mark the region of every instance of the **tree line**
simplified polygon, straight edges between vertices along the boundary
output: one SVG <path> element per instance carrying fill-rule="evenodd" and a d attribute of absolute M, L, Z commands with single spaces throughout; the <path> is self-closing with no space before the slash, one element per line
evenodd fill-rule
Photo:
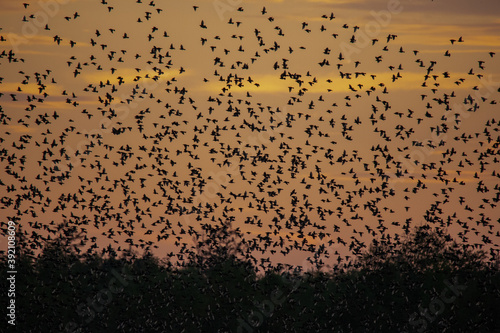
<path fill-rule="evenodd" d="M 500 306 L 500 276 L 497 258 L 455 242 L 445 233 L 423 226 L 413 229 L 406 239 L 396 242 L 385 239 L 374 240 L 368 250 L 359 255 L 351 268 L 344 270 L 314 270 L 306 271 L 275 269 L 259 272 L 251 261 L 240 255 L 234 237 L 225 242 L 210 242 L 210 236 L 198 247 L 198 254 L 181 267 L 147 253 L 140 255 L 119 255 L 78 254 L 70 238 L 61 237 L 45 243 L 42 253 L 35 256 L 20 244 L 17 261 L 16 301 L 17 305 L 16 330 L 26 332 L 500 332 L 499 310 Z M 7 257 L 3 253 L 0 259 L 3 271 L 7 271 Z M 7 290 L 7 279 L 1 279 L 1 290 Z"/>

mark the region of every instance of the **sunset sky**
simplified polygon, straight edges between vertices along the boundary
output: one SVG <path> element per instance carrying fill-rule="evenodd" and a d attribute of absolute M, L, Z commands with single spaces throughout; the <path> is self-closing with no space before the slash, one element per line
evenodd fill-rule
<path fill-rule="evenodd" d="M 2 223 L 14 218 L 31 237 L 33 231 L 44 236 L 59 223 L 68 222 L 86 230 L 87 246 L 94 244 L 126 249 L 130 238 L 141 254 L 148 242 L 159 258 L 195 244 L 189 230 L 200 231 L 203 224 L 213 225 L 230 219 L 249 245 L 254 240 L 265 252 L 254 251 L 259 258 L 271 256 L 274 262 L 298 264 L 315 253 L 327 266 L 336 263 L 338 255 L 351 255 L 349 247 L 368 246 L 373 238 L 403 237 L 406 228 L 429 223 L 432 227 L 444 226 L 455 239 L 498 252 L 500 232 L 499 188 L 500 10 L 499 1 L 438 0 L 182 1 L 129 1 L 61 0 L 21 2 L 0 1 L 0 100 Z M 290 246 L 288 255 L 279 253 Z"/>

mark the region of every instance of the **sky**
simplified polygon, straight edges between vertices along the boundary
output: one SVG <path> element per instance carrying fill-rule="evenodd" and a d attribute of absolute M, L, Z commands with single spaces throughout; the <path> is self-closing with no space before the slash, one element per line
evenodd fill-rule
<path fill-rule="evenodd" d="M 0 144 L 2 224 L 13 218 L 31 238 L 54 236 L 57 224 L 66 223 L 83 232 L 83 247 L 134 249 L 140 254 L 148 247 L 160 258 L 171 252 L 175 260 L 184 261 L 186 249 L 197 247 L 196 232 L 228 222 L 241 233 L 240 246 L 251 249 L 258 261 L 269 257 L 272 263 L 303 264 L 308 256 L 330 268 L 341 258 L 352 258 L 356 249 L 366 250 L 373 239 L 400 240 L 414 226 L 428 224 L 433 228 L 444 228 L 458 241 L 463 241 L 478 249 L 498 252 L 500 232 L 498 148 L 500 69 L 500 3 L 496 1 L 409 0 L 211 1 L 121 1 L 61 0 L 21 2 L 0 1 Z"/>

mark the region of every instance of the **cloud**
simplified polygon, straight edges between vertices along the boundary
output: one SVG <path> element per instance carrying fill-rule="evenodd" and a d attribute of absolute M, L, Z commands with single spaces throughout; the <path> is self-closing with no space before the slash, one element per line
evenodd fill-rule
<path fill-rule="evenodd" d="M 40 93 L 39 87 L 36 83 L 22 84 L 18 82 L 4 82 L 0 84 L 1 91 L 5 94 L 9 94 L 14 93 L 12 94 L 27 95 L 25 94 L 34 95 L 39 95 Z M 58 92 L 62 90 L 58 85 L 54 84 L 50 84 L 45 86 L 44 92 L 48 93 L 49 95 Z M 20 96 L 18 99 L 22 99 Z M 34 80 L 33 76 L 31 79 Z M 18 90 L 21 89 L 21 91 Z"/>
<path fill-rule="evenodd" d="M 500 2 L 495 0 L 480 0 L 476 1 L 464 0 L 441 0 L 437 1 L 423 0 L 333 0 L 308 0 L 308 2 L 319 6 L 326 7 L 333 9 L 352 9 L 361 10 L 365 12 L 388 9 L 391 6 L 401 6 L 404 13 L 426 12 L 429 16 L 445 13 L 449 16 L 454 16 L 452 14 L 461 14 L 471 16 L 476 16 L 480 17 L 485 15 L 490 16 L 496 16 L 500 11 Z"/>
<path fill-rule="evenodd" d="M 393 82 L 393 76 L 397 76 L 398 70 L 390 72 L 380 72 L 366 73 L 364 76 L 360 75 L 356 79 L 354 73 L 351 74 L 353 78 L 352 80 L 341 79 L 338 73 L 332 72 L 332 74 L 327 76 L 325 75 L 316 77 L 317 83 L 311 86 L 306 81 L 300 88 L 295 80 L 289 79 L 285 80 L 281 80 L 278 75 L 265 74 L 253 76 L 253 84 L 245 81 L 243 86 L 232 86 L 230 92 L 256 92 L 274 94 L 281 93 L 295 96 L 301 88 L 307 89 L 307 93 L 316 93 L 320 94 L 335 93 L 352 93 L 365 94 L 368 89 L 374 87 L 378 90 L 384 90 L 380 85 L 382 82 L 389 90 L 422 90 L 421 86 L 425 79 L 425 73 L 413 72 L 399 71 L 401 78 Z M 439 81 L 441 89 L 468 89 L 478 84 L 472 80 L 466 80 L 459 87 L 454 83 L 466 74 L 452 72 L 449 79 L 442 79 Z M 226 86 L 225 82 L 214 81 L 209 84 L 205 84 L 197 89 L 213 92 L 213 93 L 220 92 L 222 88 Z M 289 87 L 293 88 L 289 93 Z M 442 50 L 443 55 L 446 50 Z M 312 76 L 309 81 L 313 79 Z"/>
<path fill-rule="evenodd" d="M 91 83 L 105 82 L 109 80 L 111 84 L 118 84 L 120 80 L 119 78 L 126 84 L 139 84 L 146 79 L 152 80 L 153 77 L 158 76 L 158 73 L 152 69 L 142 69 L 138 70 L 134 68 L 118 68 L 114 74 L 110 75 L 109 70 L 105 71 L 94 71 L 90 73 L 83 73 L 82 76 L 86 82 Z M 176 77 L 180 73 L 176 70 L 168 70 L 163 72 L 160 78 L 154 83 L 149 83 L 145 88 L 159 85 L 163 81 Z M 190 75 L 190 72 L 187 71 L 181 74 L 183 76 Z M 141 81 L 137 81 L 139 77 Z"/>
<path fill-rule="evenodd" d="M 16 133 L 30 133 L 35 131 L 35 129 L 31 127 L 28 127 L 20 125 L 9 125 L 6 127 Z"/>
<path fill-rule="evenodd" d="M 40 35 L 31 35 L 29 36 L 21 34 L 11 32 L 7 32 L 5 36 L 7 42 L 14 46 L 17 45 L 31 45 L 29 46 L 38 45 L 45 45 L 50 46 L 54 44 L 54 41 L 52 37 Z"/>

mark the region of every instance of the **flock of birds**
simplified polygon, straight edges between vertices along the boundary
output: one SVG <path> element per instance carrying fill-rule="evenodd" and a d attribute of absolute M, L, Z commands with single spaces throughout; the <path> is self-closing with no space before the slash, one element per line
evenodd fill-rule
<path fill-rule="evenodd" d="M 153 1 L 126 4 L 103 0 L 92 14 L 99 18 L 99 28 L 82 10 L 67 14 L 64 7 L 37 32 L 51 38 L 45 47 L 56 55 L 47 63 L 37 61 L 37 55 L 14 51 L 8 34 L 2 34 L 0 62 L 1 189 L 2 214 L 18 222 L 33 249 L 40 249 L 46 240 L 73 229 L 79 236 L 74 249 L 110 253 L 117 251 L 160 249 L 180 264 L 210 236 L 216 244 L 232 245 L 260 265 L 270 265 L 272 255 L 281 261 L 305 251 L 314 265 L 349 267 L 354 256 L 367 248 L 374 237 L 395 245 L 416 225 L 426 224 L 444 229 L 471 246 L 497 254 L 500 234 L 498 207 L 500 196 L 498 161 L 499 153 L 498 86 L 491 84 L 489 69 L 499 66 L 494 52 L 482 54 L 480 60 L 464 65 L 452 62 L 467 41 L 457 35 L 443 54 L 420 52 L 397 42 L 402 38 L 396 34 L 380 35 L 363 44 L 361 27 L 342 22 L 330 11 L 312 22 L 285 21 L 265 8 L 257 9 L 251 5 L 231 8 L 220 22 L 211 4 L 190 7 L 190 14 L 182 19 L 183 29 L 171 25 L 175 12 Z M 24 3 L 23 25 L 37 20 L 32 4 Z M 9 84 L 16 86 L 15 92 L 2 89 Z M 127 21 L 132 12 L 136 19 Z"/>

